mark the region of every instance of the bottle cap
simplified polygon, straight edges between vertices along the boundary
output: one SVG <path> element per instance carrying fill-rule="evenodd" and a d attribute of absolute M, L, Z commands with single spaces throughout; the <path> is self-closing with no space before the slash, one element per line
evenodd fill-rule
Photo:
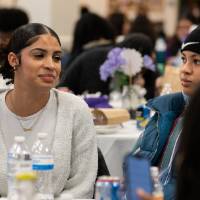
<path fill-rule="evenodd" d="M 14 138 L 15 142 L 20 143 L 24 142 L 25 141 L 25 137 L 23 136 L 15 136 Z"/>
<path fill-rule="evenodd" d="M 42 139 L 46 138 L 48 134 L 45 132 L 39 132 L 38 134 L 38 138 Z"/>
<path fill-rule="evenodd" d="M 152 176 L 155 177 L 153 176 L 158 176 L 159 175 L 159 171 L 158 167 L 151 167 L 150 170 Z"/>

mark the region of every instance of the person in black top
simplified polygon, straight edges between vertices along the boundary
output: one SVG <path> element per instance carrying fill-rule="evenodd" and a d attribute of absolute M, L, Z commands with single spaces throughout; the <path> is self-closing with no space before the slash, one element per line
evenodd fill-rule
<path fill-rule="evenodd" d="M 112 27 L 108 22 L 107 20 L 100 16 L 94 13 L 90 12 L 83 14 L 77 22 L 76 22 L 73 35 L 73 39 L 71 51 L 69 54 L 69 57 L 67 62 L 65 66 L 61 67 L 64 68 L 61 70 L 65 71 L 74 60 L 83 52 L 97 46 L 106 45 L 110 44 L 114 42 L 114 31 Z"/>
<path fill-rule="evenodd" d="M 27 13 L 25 11 L 18 8 L 0 8 L 0 65 L 2 62 L 2 60 L 4 60 L 5 51 L 8 43 L 11 37 L 12 32 L 17 28 L 22 25 L 26 24 L 29 22 L 29 18 Z"/>
<path fill-rule="evenodd" d="M 93 48 L 93 49 L 83 53 L 73 62 L 71 64 L 64 74 L 62 74 L 60 82 L 57 87 L 66 87 L 70 90 L 76 94 L 81 94 L 85 92 L 92 93 L 100 92 L 103 94 L 110 94 L 109 82 L 110 84 L 110 78 L 105 82 L 100 79 L 99 69 L 101 65 L 106 60 L 108 52 L 113 48 L 117 46 L 118 47 L 133 48 L 137 50 L 144 56 L 145 54 L 151 56 L 153 51 L 153 45 L 150 38 L 146 35 L 139 33 L 131 34 L 125 38 L 125 40 L 118 44 L 107 47 L 103 47 Z M 144 69 L 143 74 L 145 81 L 145 87 L 147 90 L 146 98 L 150 98 L 154 96 L 155 88 L 155 80 L 157 76 L 156 73 L 151 71 L 147 69 Z"/>

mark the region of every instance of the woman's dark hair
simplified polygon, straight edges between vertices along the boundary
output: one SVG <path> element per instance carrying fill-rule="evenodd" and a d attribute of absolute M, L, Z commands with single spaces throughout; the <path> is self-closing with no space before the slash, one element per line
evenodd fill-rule
<path fill-rule="evenodd" d="M 90 11 L 88 7 L 86 6 L 81 6 L 80 9 L 80 16 L 84 16 L 82 15 L 89 13 Z"/>
<path fill-rule="evenodd" d="M 108 16 L 108 20 L 111 24 L 114 30 L 115 34 L 115 36 L 118 36 L 123 34 L 123 28 L 126 18 L 124 14 L 119 12 L 115 12 L 117 13 L 112 13 L 112 14 Z"/>
<path fill-rule="evenodd" d="M 12 84 L 14 80 L 14 74 L 13 67 L 10 66 L 7 56 L 11 52 L 15 53 L 19 58 L 19 62 L 20 60 L 20 54 L 23 49 L 31 45 L 38 40 L 39 36 L 43 34 L 50 34 L 57 39 L 58 43 L 61 45 L 60 39 L 59 38 L 55 31 L 48 27 L 48 26 L 38 23 L 29 23 L 31 24 L 24 25 L 16 29 L 13 33 L 8 45 L 4 63 L 0 69 L 0 73 L 2 74 L 4 79 L 9 78 L 7 79 L 11 79 Z"/>
<path fill-rule="evenodd" d="M 200 107 L 200 88 L 199 88 L 194 95 L 190 101 L 189 105 L 184 115 L 185 116 L 184 121 L 183 130 L 181 134 L 180 148 L 177 157 L 177 171 L 178 175 L 177 188 L 177 196 L 176 200 L 186 200 L 197 199 L 199 198 L 200 176 L 200 161 L 199 157 L 200 149 L 199 151 L 200 139 L 200 123 L 199 119 Z"/>
<path fill-rule="evenodd" d="M 138 51 L 144 56 L 145 54 L 151 56 L 154 50 L 153 44 L 151 39 L 146 35 L 141 33 L 132 33 L 125 37 L 125 39 L 121 42 L 115 45 L 122 48 L 124 48 L 122 47 L 134 49 Z"/>
<path fill-rule="evenodd" d="M 113 30 L 111 26 L 105 19 L 101 17 L 96 14 L 92 13 L 86 13 L 78 20 L 75 26 L 73 37 L 72 51 L 71 52 L 72 54 L 76 53 L 81 52 L 84 45 L 91 41 L 94 41 L 102 38 L 110 40 L 114 40 L 114 34 Z"/>
<path fill-rule="evenodd" d="M 28 23 L 29 21 L 29 17 L 25 11 L 18 8 L 0 8 L 0 31 L 3 32 L 11 32 L 13 31 L 20 26 Z"/>
<path fill-rule="evenodd" d="M 130 33 L 142 33 L 150 37 L 153 43 L 154 44 L 155 44 L 156 36 L 156 35 L 153 23 L 151 21 L 146 15 L 142 14 L 141 14 L 137 16 L 131 24 L 130 31 Z"/>
<path fill-rule="evenodd" d="M 147 55 L 152 56 L 152 55 L 154 51 L 154 47 L 152 41 L 148 36 L 141 33 L 132 33 L 125 37 L 125 39 L 121 42 L 116 45 L 117 46 L 121 48 L 127 48 L 134 49 L 140 52 L 142 56 Z M 145 85 L 144 86 L 147 92 L 145 96 L 146 99 L 149 99 L 154 97 L 155 95 L 155 83 L 157 76 L 156 72 L 154 72 L 148 69 L 143 68 L 141 72 L 143 77 L 145 81 Z"/>

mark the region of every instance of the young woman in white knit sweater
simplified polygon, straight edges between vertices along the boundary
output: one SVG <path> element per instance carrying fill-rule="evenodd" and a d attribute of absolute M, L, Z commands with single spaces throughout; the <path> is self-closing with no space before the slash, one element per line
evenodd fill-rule
<path fill-rule="evenodd" d="M 56 33 L 48 27 L 42 24 L 34 23 L 20 27 L 16 30 L 13 35 L 8 46 L 8 53 L 4 63 L 0 70 L 4 78 L 9 78 L 14 84 L 14 89 L 0 93 L 0 196 L 7 196 L 7 186 L 6 163 L 8 150 L 14 141 L 14 136 L 19 135 L 23 135 L 26 139 L 27 144 L 30 148 L 35 141 L 38 132 L 48 132 L 48 144 L 53 151 L 55 166 L 53 174 L 53 181 L 54 195 L 58 196 L 62 193 L 69 192 L 76 198 L 92 198 L 93 194 L 93 190 L 97 172 L 97 148 L 94 128 L 91 114 L 86 104 L 79 98 L 71 94 L 65 93 L 52 89 L 58 81 L 61 68 L 61 46 L 60 41 Z"/>

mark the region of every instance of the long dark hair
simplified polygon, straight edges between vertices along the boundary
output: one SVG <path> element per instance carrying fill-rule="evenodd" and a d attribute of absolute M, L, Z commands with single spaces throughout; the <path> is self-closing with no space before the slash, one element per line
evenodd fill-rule
<path fill-rule="evenodd" d="M 140 14 L 132 21 L 131 25 L 129 34 L 130 33 L 142 33 L 150 37 L 153 43 L 154 44 L 155 44 L 156 36 L 154 25 L 151 20 L 146 16 L 148 15 Z"/>
<path fill-rule="evenodd" d="M 73 34 L 74 36 L 73 41 L 71 54 L 76 53 L 81 51 L 83 47 L 83 45 L 87 44 L 89 42 L 97 40 L 102 38 L 112 40 L 114 40 L 114 32 L 111 26 L 106 19 L 103 18 L 96 14 L 92 13 L 86 13 L 78 20 L 75 26 L 74 32 Z"/>
<path fill-rule="evenodd" d="M 4 79 L 11 79 L 12 84 L 14 81 L 14 74 L 13 67 L 10 66 L 7 56 L 11 52 L 15 53 L 19 58 L 19 62 L 20 60 L 20 56 L 21 50 L 29 46 L 38 40 L 39 36 L 43 34 L 50 34 L 57 39 L 58 43 L 61 45 L 60 39 L 59 38 L 55 31 L 48 27 L 48 26 L 38 23 L 29 23 L 31 24 L 24 25 L 16 29 L 13 33 L 5 53 L 5 60 L 3 63 L 1 69 L 0 67 L 0 72 L 2 75 Z"/>
<path fill-rule="evenodd" d="M 178 174 L 177 189 L 177 199 L 175 200 L 186 200 L 197 199 L 199 198 L 200 178 L 200 161 L 199 157 L 200 151 L 199 144 L 200 146 L 200 123 L 199 119 L 200 111 L 200 88 L 199 88 L 194 95 L 190 101 L 190 103 L 186 111 L 184 117 L 185 115 L 183 130 L 181 135 L 180 148 L 177 158 L 177 170 Z"/>
<path fill-rule="evenodd" d="M 20 26 L 27 24 L 29 21 L 29 17 L 27 13 L 23 10 L 18 8 L 0 8 L 0 31 L 5 33 L 14 31 L 14 30 Z"/>
<path fill-rule="evenodd" d="M 144 56 L 145 54 L 151 56 L 154 50 L 154 47 L 152 42 L 150 38 L 146 35 L 142 33 L 132 33 L 128 35 L 127 35 L 123 41 L 121 42 L 116 44 L 116 46 L 123 48 L 123 47 L 128 48 L 134 49 L 138 51 Z"/>

